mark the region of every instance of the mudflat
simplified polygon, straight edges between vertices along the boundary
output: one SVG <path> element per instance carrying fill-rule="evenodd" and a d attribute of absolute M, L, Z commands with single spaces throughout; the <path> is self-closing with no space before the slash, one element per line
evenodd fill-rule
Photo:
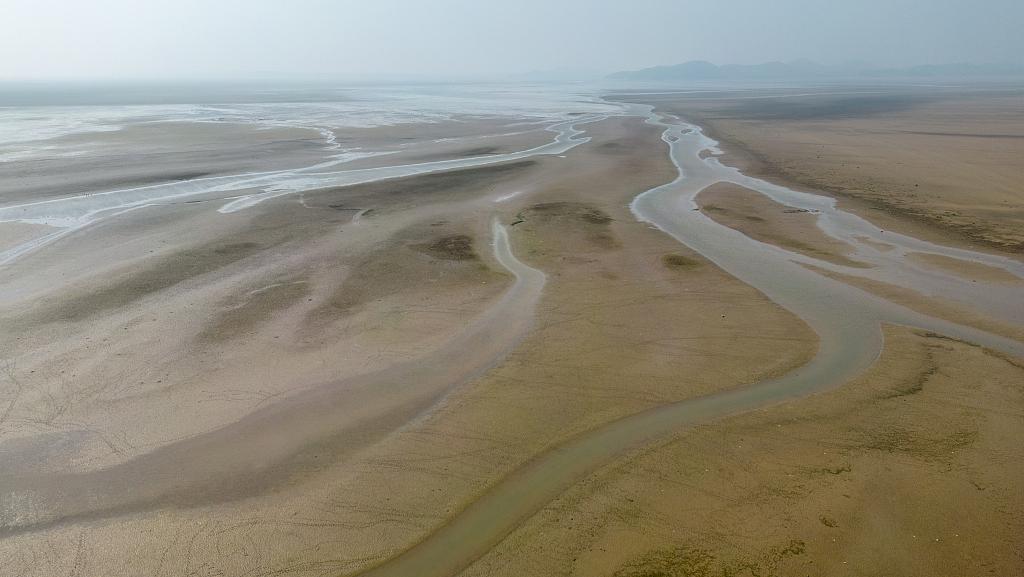
<path fill-rule="evenodd" d="M 1024 94 L 1018 87 L 981 90 L 885 88 L 868 86 L 807 94 L 799 90 L 659 96 L 644 97 L 651 103 L 696 122 L 724 145 L 724 163 L 742 168 L 746 173 L 836 196 L 851 209 L 883 226 L 946 242 L 957 242 L 1018 254 L 1024 245 Z"/>
<path fill-rule="evenodd" d="M 728 95 L 618 96 L 656 107 L 560 123 L 558 152 L 524 153 L 556 138 L 553 131 L 492 119 L 350 131 L 347 137 L 392 153 L 354 161 L 350 168 L 438 162 L 435 169 L 411 176 L 282 191 L 238 210 L 223 210 L 255 189 L 220 191 L 134 208 L 77 228 L 0 267 L 0 392 L 0 561 L 15 574 L 434 575 L 712 575 L 1014 573 L 1022 566 L 1016 542 L 1022 531 L 1024 328 L 1013 313 L 1024 280 L 1012 248 L 1013 192 L 991 190 L 983 237 L 928 213 L 931 202 L 895 195 L 887 202 L 801 181 L 812 196 L 778 186 L 798 179 L 766 167 L 749 142 L 721 137 L 721 130 L 755 125 L 720 113 L 755 107 L 764 126 L 845 134 L 833 122 L 878 122 L 882 141 L 932 109 L 960 101 L 900 95 L 874 100 L 831 101 L 824 95 L 774 103 L 739 104 Z M 771 395 L 770 384 L 799 380 L 835 358 L 840 382 L 813 379 L 792 395 Z M 39 234 L 44 224 L 4 223 L 5 247 Z M 673 425 L 676 408 L 706 407 L 715 417 Z M 935 201 L 970 208 L 969 193 L 952 186 Z M 913 177 L 889 165 L 878 173 L 894 181 Z M 719 155 L 700 128 L 723 138 Z M 962 121 L 973 137 L 993 128 Z M 726 406 L 737 394 L 757 401 L 761 402 Z M 699 123 L 684 127 L 666 111 Z"/>
<path fill-rule="evenodd" d="M 675 242 L 635 221 L 625 206 L 633 195 L 672 177 L 655 128 L 623 117 L 589 125 L 590 141 L 565 158 L 550 157 L 307 193 L 265 203 L 246 213 L 211 216 L 200 203 L 104 224 L 71 245 L 57 243 L 35 254 L 36 275 L 19 275 L 21 262 L 8 268 L 8 282 L 23 287 L 10 294 L 32 294 L 5 309 L 12 362 L 8 376 L 20 387 L 5 421 L 5 487 L 15 495 L 32 485 L 36 505 L 6 520 L 5 550 L 19 567 L 31 573 L 31 553 L 50 539 L 85 537 L 90 567 L 117 574 L 129 560 L 102 543 L 135 542 L 131 563 L 184 568 L 198 558 L 229 572 L 287 567 L 300 544 L 333 527 L 330 547 L 302 554 L 308 567 L 329 567 L 348 557 L 353 570 L 419 539 L 479 490 L 554 443 L 606 421 L 657 404 L 786 371 L 807 359 L 815 339 L 802 323 Z M 440 352 L 474 318 L 486 318 L 511 287 L 511 276 L 490 256 L 490 221 L 495 215 L 507 226 L 514 254 L 549 279 L 535 310 L 509 310 L 534 328 L 524 337 L 490 337 L 461 345 L 457 357 Z M 175 540 L 201 518 L 218 526 L 216 540 Z M 511 356 L 482 374 L 470 361 L 472 349 Z M 253 557 L 218 554 L 224 546 L 278 542 Z M 113 238 L 145 239 L 124 245 L 123 259 L 95 249 Z M 751 362 L 722 362 L 734 355 L 719 344 L 742 339 Z M 770 332 L 743 338 L 747 321 L 764 316 Z M 102 349 L 133 361 L 92 363 Z M 434 389 L 418 359 L 442 370 Z M 473 385 L 460 389 L 455 367 L 468 368 Z M 402 377 L 387 367 L 411 363 L 416 377 Z M 359 503 L 386 503 L 388 520 Z M 251 506 L 257 501 L 266 512 L 254 525 Z M 170 542 L 193 550 L 163 555 Z M 305 424 L 297 429 L 285 425 L 288 413 Z M 49 275 L 68 279 L 43 291 Z M 275 519 L 289 517 L 308 520 L 282 526 Z M 495 327 L 516 325 L 496 316 Z M 399 433 L 387 429 L 412 419 Z M 319 426 L 315 414 L 333 415 Z"/>

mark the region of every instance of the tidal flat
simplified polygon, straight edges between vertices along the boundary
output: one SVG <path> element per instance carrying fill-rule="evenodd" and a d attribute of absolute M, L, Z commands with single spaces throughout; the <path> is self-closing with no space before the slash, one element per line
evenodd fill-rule
<path fill-rule="evenodd" d="M 772 88 L 755 101 L 726 93 L 680 94 L 600 93 L 565 99 L 558 113 L 495 110 L 347 127 L 318 114 L 257 130 L 239 121 L 146 123 L 110 132 L 69 134 L 46 146 L 89 149 L 68 159 L 20 157 L 0 165 L 0 568 L 13 575 L 577 575 L 581 576 L 1018 573 L 1023 511 L 1024 268 L 1017 235 L 1021 202 L 1014 101 L 1005 94 L 791 96 Z"/>

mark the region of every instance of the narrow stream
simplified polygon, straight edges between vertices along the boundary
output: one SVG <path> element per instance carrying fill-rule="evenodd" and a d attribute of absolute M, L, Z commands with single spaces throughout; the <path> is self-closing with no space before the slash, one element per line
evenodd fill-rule
<path fill-rule="evenodd" d="M 654 408 L 591 430 L 537 457 L 492 487 L 488 492 L 417 545 L 361 575 L 376 577 L 438 577 L 455 575 L 493 547 L 518 526 L 577 481 L 617 455 L 686 427 L 833 388 L 860 374 L 876 360 L 883 346 L 882 327 L 884 323 L 917 327 L 1024 358 L 1024 343 L 923 315 L 807 269 L 798 255 L 757 241 L 713 221 L 697 210 L 694 198 L 703 189 L 718 181 L 736 181 L 738 173 L 713 159 L 700 159 L 701 152 L 715 145 L 694 126 L 659 116 L 647 109 L 647 122 L 665 129 L 662 137 L 680 174 L 674 181 L 641 194 L 632 203 L 633 213 L 706 257 L 730 274 L 749 284 L 808 323 L 821 338 L 817 354 L 807 365 L 779 378 Z M 993 262 L 987 255 L 978 255 L 978 261 Z M 835 218 L 835 227 L 841 227 L 845 219 Z M 973 256 L 961 250 L 960 258 Z"/>

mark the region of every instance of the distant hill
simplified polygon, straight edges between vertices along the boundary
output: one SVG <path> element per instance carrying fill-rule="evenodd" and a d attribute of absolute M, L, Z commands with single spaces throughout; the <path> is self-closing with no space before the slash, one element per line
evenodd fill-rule
<path fill-rule="evenodd" d="M 717 65 L 710 62 L 697 60 L 674 65 L 658 66 L 637 70 L 617 72 L 607 76 L 613 80 L 636 81 L 656 81 L 753 80 L 776 80 L 826 78 L 849 78 L 853 77 L 872 78 L 921 77 L 1024 77 L 1024 66 L 1016 65 L 959 63 L 936 65 L 925 65 L 901 68 L 880 68 L 856 63 L 828 66 L 805 60 L 789 62 L 770 62 L 752 65 Z"/>

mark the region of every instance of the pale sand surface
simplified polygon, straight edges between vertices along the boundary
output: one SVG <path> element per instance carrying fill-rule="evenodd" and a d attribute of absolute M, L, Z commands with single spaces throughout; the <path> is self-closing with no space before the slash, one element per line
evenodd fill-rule
<path fill-rule="evenodd" d="M 658 130 L 636 118 L 613 118 L 585 126 L 591 141 L 564 155 L 285 196 L 227 216 L 195 202 L 133 212 L 78 232 L 0 270 L 4 396 L 0 401 L 1 517 L 10 531 L 0 538 L 0 566 L 18 575 L 349 575 L 384 561 L 425 538 L 516 468 L 573 437 L 640 410 L 784 374 L 812 357 L 818 339 L 802 321 L 663 233 L 637 221 L 627 206 L 637 194 L 676 177 Z M 617 459 L 579 481 L 463 572 L 467 575 L 591 575 L 1014 574 L 1024 563 L 1014 545 L 1022 531 L 1022 363 L 962 342 L 889 326 L 883 356 L 868 372 L 837 390 L 691 429 Z M 793 212 L 749 189 L 719 183 L 697 196 L 706 215 L 753 238 L 831 263 L 854 264 L 847 246 L 821 232 L 812 213 Z M 896 286 L 855 276 L 855 265 L 843 274 L 818 270 L 917 310 L 1020 340 L 1022 327 Z M 524 287 L 492 253 L 494 215 L 506 226 L 514 256 L 547 276 L 538 301 L 516 299 Z M 480 152 L 499 122 L 481 119 L 479 127 L 445 128 L 454 140 L 436 148 L 413 144 L 399 155 L 444 158 Z M 1004 282 L 992 267 L 931 255 L 922 263 L 986 282 Z M 531 133 L 498 138 L 503 152 L 535 142 Z M 986 230 L 1011 231 L 1001 211 Z M 933 238 L 954 238 L 938 227 Z"/>
<path fill-rule="evenodd" d="M 14 223 L 4 223 L 0 224 L 0 252 L 5 249 L 12 248 L 22 243 L 49 233 L 54 232 L 55 228 L 41 224 L 33 224 L 16 222 Z"/>
<path fill-rule="evenodd" d="M 501 293 L 508 277 L 486 261 L 487 241 L 474 240 L 488 228 L 479 229 L 439 201 L 434 208 L 390 219 L 371 215 L 352 225 L 353 211 L 332 207 L 336 193 L 327 192 L 279 201 L 235 217 L 202 213 L 192 204 L 176 212 L 103 223 L 103 231 L 72 237 L 6 269 L 13 292 L 27 297 L 5 311 L 5 324 L 20 330 L 5 332 L 3 346 L 16 361 L 19 378 L 30 390 L 10 414 L 10 422 L 30 421 L 9 434 L 29 434 L 84 426 L 98 454 L 78 451 L 77 466 L 97 467 L 148 451 L 169 441 L 225 424 L 284 393 L 382 367 L 417 355 L 450 336 Z M 445 199 L 473 193 L 480 174 L 471 172 L 458 179 L 439 174 L 416 182 L 448 180 L 438 191 Z M 462 234 L 469 239 L 466 258 L 452 259 L 429 249 L 433 243 Z M 393 195 L 371 205 L 382 216 L 404 201 L 394 185 Z M 73 374 L 82 392 L 67 390 L 63 374 Z M 491 169 L 483 169 L 492 186 L 503 179 Z M 530 170 L 532 165 L 516 164 L 504 171 Z M 131 362 L 96 362 L 111 356 Z M 356 199 L 357 189 L 346 191 L 346 199 Z M 119 239 L 114 250 L 103 250 L 114 239 Z M 253 375 L 254 361 L 262 368 Z"/>

